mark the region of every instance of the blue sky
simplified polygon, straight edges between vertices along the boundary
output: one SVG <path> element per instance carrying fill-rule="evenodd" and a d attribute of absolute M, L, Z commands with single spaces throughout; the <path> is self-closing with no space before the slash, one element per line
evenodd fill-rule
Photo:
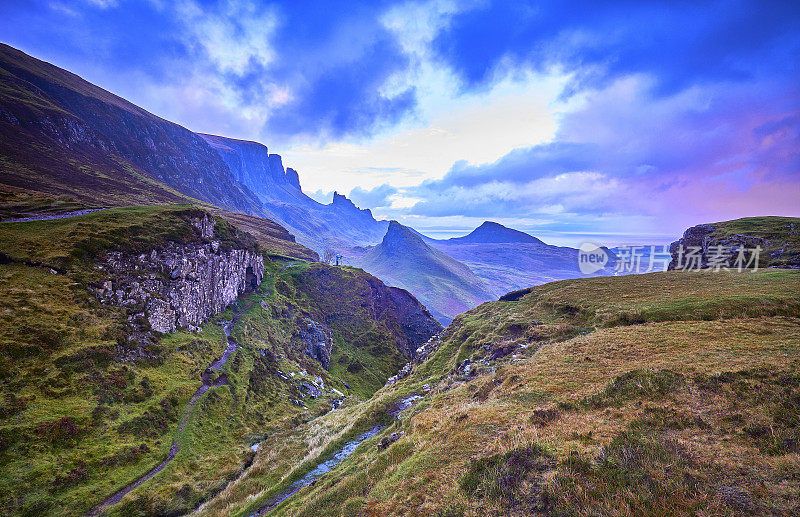
<path fill-rule="evenodd" d="M 299 170 L 304 189 L 324 201 L 336 189 L 383 217 L 395 218 L 420 229 L 445 234 L 473 227 L 490 218 L 562 243 L 597 234 L 610 243 L 670 240 L 688 225 L 751 215 L 800 215 L 800 5 L 796 2 L 627 2 L 494 2 L 488 1 L 354 2 L 275 2 L 175 0 L 4 0 L 0 6 L 0 40 L 72 71 L 168 119 L 194 130 L 260 141 L 284 156 L 284 163 Z"/>

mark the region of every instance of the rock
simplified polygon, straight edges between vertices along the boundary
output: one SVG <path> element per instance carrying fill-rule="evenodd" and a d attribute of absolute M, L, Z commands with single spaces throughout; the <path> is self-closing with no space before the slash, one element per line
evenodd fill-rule
<path fill-rule="evenodd" d="M 330 330 L 324 325 L 307 318 L 305 319 L 305 328 L 301 328 L 298 333 L 298 338 L 305 346 L 305 353 L 309 356 L 319 361 L 326 371 L 329 366 L 333 343 Z"/>
<path fill-rule="evenodd" d="M 397 433 L 392 433 L 388 436 L 386 436 L 380 441 L 379 446 L 380 449 L 384 449 L 388 448 L 391 444 L 395 442 L 399 439 L 401 435 Z"/>
<path fill-rule="evenodd" d="M 690 228 L 685 231 L 682 238 L 672 243 L 669 248 L 671 259 L 668 269 L 673 270 L 679 267 L 679 256 L 681 247 L 683 248 L 684 256 L 681 261 L 683 267 L 691 269 L 702 269 L 710 267 L 709 257 L 715 255 L 709 251 L 711 246 L 721 246 L 730 251 L 728 258 L 718 265 L 725 267 L 733 267 L 739 249 L 751 250 L 758 246 L 764 249 L 768 247 L 768 242 L 765 238 L 749 235 L 737 234 L 722 238 L 715 236 L 716 228 L 708 224 L 702 224 Z M 697 265 L 685 255 L 693 248 L 699 248 L 699 261 Z M 762 254 L 761 259 L 762 268 L 766 257 Z M 745 256 L 750 257 L 749 252 Z"/>
<path fill-rule="evenodd" d="M 195 328 L 222 311 L 245 291 L 257 288 L 264 274 L 264 264 L 261 256 L 243 248 L 221 251 L 218 244 L 177 244 L 171 242 L 162 249 L 139 255 L 133 255 L 120 252 L 108 252 L 101 265 L 112 277 L 102 282 L 102 288 L 96 291 L 102 303 L 132 307 L 141 307 L 142 314 L 149 324 L 150 330 L 164 333 L 173 331 L 178 328 Z M 213 237 L 213 220 L 206 216 L 192 222 L 205 237 Z M 144 333 L 149 329 L 138 328 Z"/>
<path fill-rule="evenodd" d="M 300 388 L 306 392 L 310 397 L 315 398 L 319 397 L 322 393 L 322 391 L 312 384 L 308 382 L 301 382 Z"/>

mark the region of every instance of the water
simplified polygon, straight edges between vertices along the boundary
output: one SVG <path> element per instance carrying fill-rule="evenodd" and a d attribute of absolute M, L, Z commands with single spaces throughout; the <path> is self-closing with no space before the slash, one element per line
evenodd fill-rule
<path fill-rule="evenodd" d="M 402 412 L 410 407 L 418 400 L 424 398 L 417 394 L 413 394 L 401 400 L 397 408 L 390 413 L 396 418 L 400 420 Z"/>
<path fill-rule="evenodd" d="M 263 515 L 274 508 L 304 487 L 309 485 L 325 474 L 329 472 L 339 464 L 343 460 L 353 453 L 358 446 L 364 441 L 378 434 L 382 428 L 381 426 L 376 426 L 355 439 L 347 443 L 328 460 L 319 464 L 300 479 L 291 484 L 288 488 L 277 497 L 271 500 L 269 504 L 250 516 L 251 517 L 258 517 Z"/>
<path fill-rule="evenodd" d="M 353 453 L 362 442 L 377 435 L 384 427 L 377 425 L 357 438 L 347 443 L 334 454 L 332 458 L 319 464 L 300 479 L 291 484 L 287 489 L 250 517 L 260 517 L 276 507 L 301 489 L 309 485 L 333 469 L 343 460 Z M 409 408 L 417 401 L 424 397 L 415 393 L 401 400 L 396 409 L 391 412 L 392 416 L 399 419 L 404 411 Z M 250 448 L 255 451 L 259 444 L 255 444 Z"/>

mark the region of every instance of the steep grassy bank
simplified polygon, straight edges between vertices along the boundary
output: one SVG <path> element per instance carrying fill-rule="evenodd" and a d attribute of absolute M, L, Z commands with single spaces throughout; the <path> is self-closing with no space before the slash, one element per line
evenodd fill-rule
<path fill-rule="evenodd" d="M 772 270 L 755 273 L 657 273 L 648 275 L 563 281 L 536 287 L 516 301 L 488 303 L 458 317 L 446 331 L 438 350 L 402 381 L 379 390 L 371 401 L 350 410 L 367 424 L 386 420 L 396 402 L 414 392 L 424 396 L 403 417 L 363 444 L 335 470 L 275 508 L 274 514 L 305 515 L 409 514 L 414 515 L 509 514 L 603 515 L 632 514 L 792 514 L 798 512 L 800 464 L 800 310 L 797 299 L 800 277 L 797 271 Z M 208 515 L 245 514 L 267 498 L 260 483 L 242 483 L 225 494 L 224 504 L 209 505 Z M 303 457 L 277 444 L 271 455 L 255 459 L 262 475 L 275 477 L 304 462 Z M 329 431 L 306 429 L 308 439 L 336 444 Z M 387 437 L 393 432 L 400 436 L 393 444 Z"/>

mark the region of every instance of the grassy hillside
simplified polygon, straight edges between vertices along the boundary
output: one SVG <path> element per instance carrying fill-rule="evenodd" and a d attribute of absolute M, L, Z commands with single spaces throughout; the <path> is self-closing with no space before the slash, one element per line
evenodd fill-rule
<path fill-rule="evenodd" d="M 714 229 L 711 238 L 711 242 L 718 242 L 739 235 L 757 236 L 766 240 L 765 248 L 762 256 L 764 260 L 762 267 L 767 267 L 771 266 L 782 267 L 788 264 L 800 264 L 800 218 L 772 216 L 768 217 L 752 217 L 710 224 Z"/>
<path fill-rule="evenodd" d="M 568 280 L 536 287 L 516 301 L 487 303 L 458 317 L 445 332 L 439 349 L 402 381 L 382 389 L 367 403 L 352 408 L 349 427 L 332 416 L 288 439 L 313 443 L 312 451 L 325 458 L 348 438 L 376 424 L 385 426 L 330 473 L 276 507 L 273 514 L 308 515 L 331 514 L 494 515 L 543 513 L 560 515 L 793 514 L 800 512 L 800 418 L 800 271 L 772 270 L 755 273 L 710 273 L 668 272 L 636 276 Z M 262 506 L 275 492 L 264 489 L 266 479 L 290 481 L 312 464 L 305 452 L 277 443 L 268 455 L 257 455 L 253 470 L 207 506 L 207 515 L 244 515 Z M 397 421 L 389 415 L 401 399 L 415 393 L 424 396 Z M 387 437 L 393 432 L 400 436 L 393 444 Z"/>
<path fill-rule="evenodd" d="M 195 333 L 180 331 L 162 336 L 146 350 L 150 358 L 131 363 L 117 360 L 117 343 L 125 341 L 126 309 L 100 305 L 86 287 L 94 278 L 93 259 L 109 249 L 139 252 L 171 241 L 190 242 L 200 238 L 190 219 L 205 211 L 192 205 L 112 209 L 66 219 L 0 224 L 0 324 L 5 330 L 0 337 L 0 512 L 16 515 L 81 515 L 167 458 L 173 438 L 181 448 L 174 460 L 162 471 L 105 512 L 114 515 L 184 513 L 198 506 L 246 469 L 253 457 L 252 444 L 290 431 L 331 410 L 331 401 L 344 397 L 345 406 L 367 398 L 405 361 L 396 346 L 398 326 L 367 305 L 368 292 L 357 287 L 378 281 L 362 272 L 296 261 L 266 259 L 267 274 L 258 291 L 242 298 Z M 297 339 L 298 324 L 308 316 L 325 322 L 331 305 L 337 305 L 340 321 L 327 322 L 333 335 L 336 367 L 326 372 Z M 240 346 L 214 376 L 220 385 L 209 388 L 190 412 L 186 412 L 208 366 L 227 346 L 221 323 L 235 318 L 230 332 Z M 257 246 L 255 239 L 217 218 L 216 234 L 223 246 Z M 312 278 L 327 271 L 333 289 L 321 300 Z M 300 383 L 313 381 L 319 375 L 327 387 L 314 399 Z M 349 371 L 345 358 L 360 365 L 361 371 Z"/>
<path fill-rule="evenodd" d="M 201 138 L 185 128 L 162 119 L 64 70 L 0 43 L 0 169 L 2 184 L 57 196 L 68 195 L 84 203 L 105 206 L 121 206 L 184 202 L 198 199 L 227 209 L 262 214 L 262 205 L 251 191 L 236 181 L 218 153 Z"/>
<path fill-rule="evenodd" d="M 695 226 L 687 229 L 682 238 L 671 244 L 670 249 L 672 256 L 671 268 L 681 267 L 678 263 L 680 247 L 688 254 L 692 248 L 699 249 L 702 257 L 702 267 L 710 267 L 709 262 L 714 258 L 733 254 L 727 262 L 728 267 L 738 267 L 736 261 L 738 249 L 744 248 L 744 260 L 751 259 L 757 246 L 762 250 L 758 255 L 758 267 L 763 268 L 775 267 L 780 268 L 800 268 L 800 218 L 790 217 L 765 216 L 752 217 Z M 696 268 L 687 257 L 683 265 Z"/>

